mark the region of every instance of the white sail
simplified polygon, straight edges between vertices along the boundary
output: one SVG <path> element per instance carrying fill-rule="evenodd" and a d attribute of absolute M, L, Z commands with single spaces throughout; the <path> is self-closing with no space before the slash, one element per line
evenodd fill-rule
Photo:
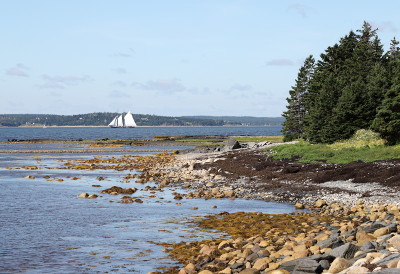
<path fill-rule="evenodd" d="M 132 115 L 130 111 L 125 115 L 124 119 L 125 121 L 125 127 L 135 127 L 137 126 Z"/>
<path fill-rule="evenodd" d="M 123 115 L 121 114 L 117 119 L 117 127 L 124 127 Z"/>
<path fill-rule="evenodd" d="M 111 127 L 117 127 L 118 125 L 117 124 L 117 120 L 118 116 L 116 116 L 109 124 L 108 126 Z"/>

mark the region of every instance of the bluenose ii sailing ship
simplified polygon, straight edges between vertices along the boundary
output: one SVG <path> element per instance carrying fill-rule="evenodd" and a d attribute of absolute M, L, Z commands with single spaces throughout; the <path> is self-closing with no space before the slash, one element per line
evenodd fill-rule
<path fill-rule="evenodd" d="M 118 116 L 118 115 L 110 122 L 108 126 L 112 128 L 132 128 L 137 126 L 132 115 L 130 111 L 124 116 L 123 114 L 122 114 Z"/>

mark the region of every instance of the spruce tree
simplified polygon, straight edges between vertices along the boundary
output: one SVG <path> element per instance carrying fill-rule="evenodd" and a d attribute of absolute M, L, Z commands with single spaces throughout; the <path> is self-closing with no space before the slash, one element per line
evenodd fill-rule
<path fill-rule="evenodd" d="M 373 30 L 370 24 L 364 22 L 363 28 L 357 32 L 359 32 L 353 54 L 347 61 L 348 67 L 348 80 L 346 86 L 343 87 L 342 93 L 334 110 L 334 115 L 333 119 L 336 130 L 331 141 L 335 139 L 348 139 L 356 130 L 370 127 L 376 114 L 376 110 L 379 105 L 385 90 L 386 82 L 385 71 L 381 64 L 382 60 L 383 48 L 376 33 L 377 30 Z"/>
<path fill-rule="evenodd" d="M 348 62 L 349 58 L 353 56 L 354 49 L 357 43 L 357 36 L 352 30 L 349 34 L 342 38 L 339 43 L 327 48 L 325 53 L 321 54 L 321 59 L 317 63 L 313 77 L 310 83 L 310 91 L 306 98 L 306 107 L 308 111 L 305 118 L 306 137 L 312 142 L 317 143 L 329 143 L 336 140 L 337 130 L 334 120 L 334 110 L 345 86 L 348 85 L 350 68 Z"/>
<path fill-rule="evenodd" d="M 378 110 L 378 112 L 372 126 L 373 129 L 379 133 L 386 140 L 388 145 L 394 145 L 400 141 L 400 82 L 398 79 L 395 84 L 393 84 L 389 91 L 385 95 L 385 97 L 381 105 Z"/>
<path fill-rule="evenodd" d="M 295 84 L 289 92 L 290 96 L 287 100 L 288 104 L 287 107 L 287 111 L 282 114 L 285 119 L 283 126 L 282 132 L 284 136 L 284 141 L 290 141 L 294 139 L 302 138 L 304 134 L 304 117 L 306 112 L 305 101 L 305 97 L 308 92 L 309 88 L 310 81 L 313 75 L 315 60 L 311 54 L 305 61 L 303 65 L 299 70 Z"/>
<path fill-rule="evenodd" d="M 337 140 L 349 138 L 357 129 L 370 128 L 380 133 L 391 145 L 400 141 L 400 50 L 399 43 L 396 39 L 392 40 L 389 51 L 383 56 L 383 47 L 377 34 L 377 30 L 372 28 L 369 23 L 365 22 L 360 30 L 356 33 L 351 31 L 336 44 L 327 48 L 318 61 L 313 67 L 313 71 L 307 81 L 303 79 L 306 70 L 305 65 L 300 69 L 296 83 L 290 92 L 287 109 L 283 115 L 286 119 L 284 124 L 283 131 L 286 140 L 302 137 L 313 143 L 331 143 Z"/>
<path fill-rule="evenodd" d="M 388 73 L 391 85 L 389 90 L 386 93 L 382 102 L 382 103 L 378 109 L 377 113 L 372 125 L 372 129 L 378 132 L 387 142 L 390 145 L 400 142 L 400 48 L 398 47 L 399 43 L 396 39 L 393 39 L 391 43 L 390 49 L 386 56 L 388 59 Z"/>

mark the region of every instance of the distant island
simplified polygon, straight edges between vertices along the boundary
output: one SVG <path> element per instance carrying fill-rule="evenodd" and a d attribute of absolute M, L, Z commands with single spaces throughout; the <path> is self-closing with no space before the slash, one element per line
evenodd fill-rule
<path fill-rule="evenodd" d="M 280 126 L 285 119 L 282 117 L 261 117 L 239 116 L 184 116 L 176 117 L 141 114 L 133 114 L 133 115 L 138 126 Z M 71 115 L 37 114 L 0 114 L 0 126 L 5 127 L 18 127 L 41 126 L 107 126 L 110 122 L 118 113 L 110 112 L 98 112 L 94 113 Z"/>

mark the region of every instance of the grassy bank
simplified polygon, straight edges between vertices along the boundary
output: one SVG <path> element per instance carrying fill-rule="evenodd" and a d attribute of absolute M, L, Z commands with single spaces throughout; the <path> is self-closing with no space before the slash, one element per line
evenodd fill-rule
<path fill-rule="evenodd" d="M 283 142 L 283 136 L 259 136 L 253 137 L 249 136 L 247 137 L 236 137 L 235 139 L 240 142 L 269 142 L 274 143 L 279 142 Z M 181 138 L 183 139 L 178 138 L 177 140 L 183 142 L 220 142 L 220 143 L 228 141 L 229 137 L 225 138 Z"/>
<path fill-rule="evenodd" d="M 348 140 L 337 142 L 333 144 L 312 144 L 302 141 L 296 144 L 290 144 L 278 146 L 268 151 L 271 157 L 277 159 L 293 159 L 305 163 L 313 163 L 322 162 L 342 164 L 356 161 L 371 162 L 381 160 L 395 159 L 400 158 L 400 145 L 394 146 L 385 146 L 383 140 L 379 138 L 379 136 L 370 131 L 361 131 L 356 133 L 353 137 Z"/>

